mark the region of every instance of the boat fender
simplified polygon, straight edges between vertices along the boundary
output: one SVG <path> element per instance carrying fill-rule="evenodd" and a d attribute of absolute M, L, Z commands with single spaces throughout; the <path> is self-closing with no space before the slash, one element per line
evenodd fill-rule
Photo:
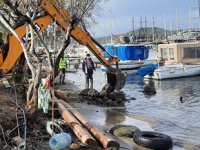
<path fill-rule="evenodd" d="M 62 128 L 56 123 L 55 122 L 53 123 L 52 121 L 48 121 L 46 124 L 46 130 L 51 136 L 55 134 L 57 134 L 63 132 Z M 54 129 L 54 131 L 52 130 Z M 53 126 L 53 129 L 52 128 Z"/>

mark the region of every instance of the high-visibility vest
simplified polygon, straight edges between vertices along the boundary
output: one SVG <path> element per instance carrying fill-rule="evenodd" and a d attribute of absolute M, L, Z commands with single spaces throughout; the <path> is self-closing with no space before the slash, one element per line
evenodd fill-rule
<path fill-rule="evenodd" d="M 66 58 L 61 58 L 59 62 L 59 69 L 61 69 L 66 68 L 67 64 L 67 62 Z"/>

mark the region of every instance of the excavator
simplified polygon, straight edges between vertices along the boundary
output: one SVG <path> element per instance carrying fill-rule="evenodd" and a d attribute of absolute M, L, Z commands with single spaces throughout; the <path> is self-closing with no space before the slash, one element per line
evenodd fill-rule
<path fill-rule="evenodd" d="M 104 48 L 104 47 L 99 44 L 88 32 L 80 27 L 81 26 L 76 25 L 71 31 L 71 37 L 74 39 L 79 43 L 87 47 L 95 56 L 107 69 L 107 81 L 113 88 L 117 90 L 121 90 L 124 86 L 126 82 L 126 78 L 125 74 L 121 72 L 118 68 L 118 65 L 119 59 L 116 57 L 111 56 Z M 66 9 L 62 7 L 57 5 L 57 0 L 41 0 L 41 5 L 46 12 L 46 15 L 38 18 L 33 21 L 34 25 L 39 32 L 43 32 L 51 22 L 55 20 L 58 26 L 59 25 L 63 30 L 67 30 L 68 26 L 72 22 L 72 18 L 69 13 Z M 9 72 L 15 64 L 18 58 L 19 58 L 23 51 L 22 47 L 19 42 L 16 38 L 11 32 L 7 36 L 7 49 L 3 48 L 0 49 L 0 72 L 4 74 Z M 25 24 L 22 24 L 22 25 L 15 28 L 16 33 L 17 33 L 22 40 L 24 39 L 26 35 L 26 31 Z M 109 54 L 110 58 L 108 59 L 107 60 L 101 52 L 102 51 L 103 51 Z M 113 64 L 116 63 L 116 69 L 111 66 Z M 101 51 L 96 47 L 98 46 L 101 50 Z"/>

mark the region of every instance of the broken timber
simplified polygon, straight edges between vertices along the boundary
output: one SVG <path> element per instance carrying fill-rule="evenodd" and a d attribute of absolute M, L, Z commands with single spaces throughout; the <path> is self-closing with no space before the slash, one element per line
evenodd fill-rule
<path fill-rule="evenodd" d="M 89 132 L 102 144 L 103 148 L 108 149 L 106 148 L 110 148 L 119 149 L 120 146 L 118 142 L 114 140 L 110 137 L 108 137 L 105 133 L 100 130 L 96 128 L 88 122 L 84 116 L 83 116 L 78 112 L 72 108 L 72 106 L 61 100 L 60 101 L 64 106 L 68 108 L 69 112 L 71 112 L 72 115 L 75 116 L 75 117 Z"/>
<path fill-rule="evenodd" d="M 73 116 L 65 107 L 62 103 L 58 102 L 59 111 L 63 118 L 69 125 L 70 127 L 78 138 L 82 143 L 87 144 L 93 146 L 97 146 L 97 143 L 93 137 L 85 130 L 84 129 Z"/>

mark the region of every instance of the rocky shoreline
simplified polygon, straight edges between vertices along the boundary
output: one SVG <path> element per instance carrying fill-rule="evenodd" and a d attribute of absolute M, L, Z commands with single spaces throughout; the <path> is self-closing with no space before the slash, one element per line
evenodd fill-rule
<path fill-rule="evenodd" d="M 66 102 L 72 104 L 82 114 L 91 122 L 100 128 L 107 131 L 112 127 L 118 124 L 130 124 L 131 122 L 127 123 L 126 120 L 127 115 L 123 114 L 123 120 L 119 120 L 122 116 L 121 114 L 117 114 L 114 110 L 109 110 L 109 107 L 115 108 L 119 107 L 124 108 L 124 102 L 127 101 L 125 97 L 124 93 L 117 91 L 112 91 L 108 85 L 105 86 L 101 92 L 99 92 L 93 89 L 85 89 L 81 91 L 73 82 L 68 81 L 65 85 L 59 85 L 55 86 L 61 91 L 64 91 L 66 94 L 66 99 L 64 99 Z M 27 118 L 26 127 L 27 125 L 27 149 L 42 149 L 50 149 L 48 146 L 48 141 L 51 136 L 47 133 L 46 128 L 46 123 L 51 120 L 51 107 L 49 111 L 46 115 L 41 110 L 37 110 L 32 116 L 26 116 Z M 15 95 L 8 90 L 4 88 L 2 84 L 0 84 L 1 92 L 0 91 L 2 105 L 0 113 L 1 115 L 0 119 L 0 123 L 4 131 L 0 133 L 1 137 L 5 136 L 5 140 L 2 138 L 0 138 L 0 149 L 9 149 L 9 146 L 13 147 L 11 140 L 18 135 L 18 130 L 13 130 L 16 126 L 16 106 L 10 102 L 7 96 L 8 94 L 14 99 Z M 121 145 L 130 149 L 134 148 L 133 147 L 133 140 L 124 138 L 117 138 Z M 24 132 L 22 112 L 18 111 L 18 117 L 20 127 L 19 128 L 19 132 L 22 138 Z M 79 149 L 98 149 L 100 148 L 89 147 L 81 144 L 77 141 L 73 143 L 79 143 L 75 147 L 79 146 Z M 25 103 L 24 98 L 20 97 L 17 103 L 25 109 Z M 104 120 L 108 122 L 112 122 L 112 124 L 99 124 L 97 125 L 94 123 L 100 120 Z M 66 123 L 62 128 L 67 132 L 73 134 L 69 127 Z M 107 111 L 113 112 L 112 117 L 107 116 L 103 116 Z M 55 119 L 59 119 L 61 117 L 56 109 L 55 112 Z M 96 117 L 91 119 L 90 117 L 90 113 L 96 114 Z M 81 110 L 79 105 L 86 107 Z M 83 111 L 91 112 L 88 114 Z M 5 144 L 5 141 L 7 141 L 8 145 Z M 12 133 L 8 134 L 12 129 Z M 20 94 L 18 92 L 18 97 Z"/>

